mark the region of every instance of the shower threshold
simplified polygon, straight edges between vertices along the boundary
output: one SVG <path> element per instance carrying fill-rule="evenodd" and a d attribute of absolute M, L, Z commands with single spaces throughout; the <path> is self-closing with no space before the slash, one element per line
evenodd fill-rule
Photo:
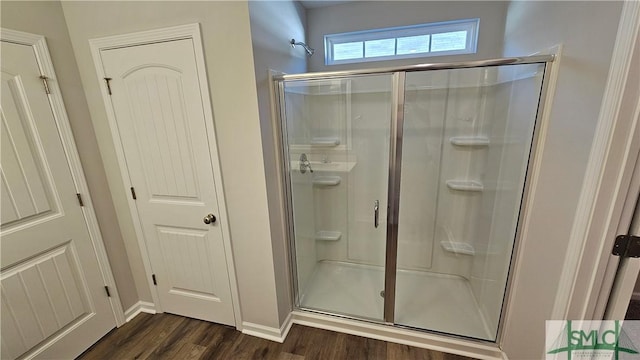
<path fill-rule="evenodd" d="M 488 328 L 483 318 L 468 281 L 460 276 L 409 270 L 397 270 L 395 323 L 399 325 L 486 340 L 493 340 L 494 335 Z M 383 320 L 384 300 L 380 294 L 384 287 L 384 267 L 325 260 L 317 263 L 313 273 L 300 295 L 300 307 L 308 309 L 379 321 Z"/>

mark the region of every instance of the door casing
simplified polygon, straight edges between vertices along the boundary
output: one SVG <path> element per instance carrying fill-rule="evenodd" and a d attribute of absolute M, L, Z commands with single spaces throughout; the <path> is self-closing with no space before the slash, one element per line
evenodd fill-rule
<path fill-rule="evenodd" d="M 100 52 L 104 50 L 168 41 L 188 39 L 193 41 L 199 83 L 207 85 L 200 87 L 201 96 L 204 102 L 203 107 L 212 164 L 214 174 L 215 190 L 218 195 L 219 213 L 219 223 L 221 228 L 227 263 L 236 328 L 242 330 L 242 318 L 239 303 L 239 295 L 232 248 L 230 238 L 230 230 L 222 181 L 217 142 L 215 137 L 214 122 L 203 51 L 200 27 L 198 23 L 190 24 L 93 39 L 89 41 L 98 81 L 102 83 L 100 87 L 122 178 L 123 188 L 126 194 L 132 185 L 126 164 L 124 150 L 107 87 L 103 86 L 105 77 Z M 147 282 L 151 292 L 156 311 L 162 312 L 157 289 L 153 284 L 151 262 L 147 251 L 143 233 L 135 202 L 131 197 L 127 197 L 127 202 L 146 274 Z"/>

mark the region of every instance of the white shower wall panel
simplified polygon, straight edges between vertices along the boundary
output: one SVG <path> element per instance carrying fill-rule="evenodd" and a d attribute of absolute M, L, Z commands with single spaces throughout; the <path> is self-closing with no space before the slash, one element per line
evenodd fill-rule
<path fill-rule="evenodd" d="M 312 143 L 314 139 L 323 138 L 336 138 L 341 146 L 348 143 L 347 132 L 347 105 L 348 97 L 342 92 L 346 91 L 346 84 L 338 82 L 334 85 L 328 85 L 317 88 L 311 88 L 310 93 L 306 96 L 305 101 L 307 108 L 308 121 L 310 129 L 309 137 L 306 143 Z"/>
<path fill-rule="evenodd" d="M 485 114 L 492 106 L 494 95 L 491 86 L 486 86 L 492 76 L 481 69 L 468 69 L 460 71 L 439 71 L 407 74 L 407 90 L 405 100 L 405 125 L 404 130 L 402 181 L 400 211 L 400 224 L 408 218 L 413 220 L 404 224 L 419 229 L 423 238 L 421 245 L 428 246 L 431 259 L 429 270 L 438 273 L 459 275 L 467 278 L 470 274 L 472 256 L 444 250 L 440 243 L 460 244 L 473 251 L 478 235 L 477 230 L 479 222 L 483 220 L 480 211 L 482 192 L 470 192 L 449 189 L 447 181 L 474 181 L 482 185 L 483 168 L 486 156 L 486 147 L 456 146 L 449 139 L 456 137 L 486 137 L 487 122 L 492 121 Z M 415 268 L 416 261 L 402 261 L 419 253 L 402 233 L 403 229 L 401 224 L 399 240 L 399 263 L 401 268 Z M 422 215 L 422 224 L 414 221 Z"/>
<path fill-rule="evenodd" d="M 292 197 L 292 213 L 294 217 L 294 228 L 296 240 L 295 249 L 298 283 L 302 285 L 307 284 L 317 261 L 317 254 L 314 236 L 315 228 L 314 201 L 312 183 L 309 177 L 292 168 L 290 174 Z M 288 92 L 285 111 L 287 116 L 287 131 L 289 135 L 289 145 L 294 147 L 298 144 L 303 143 L 309 133 L 304 93 Z M 289 155 L 292 160 L 297 160 L 299 153 L 292 151 Z"/>
<path fill-rule="evenodd" d="M 340 184 L 336 186 L 316 187 L 314 190 L 316 232 L 321 231 L 336 231 L 341 233 L 340 239 L 336 241 L 327 241 L 317 240 L 316 243 L 318 261 L 327 260 L 334 260 L 338 259 L 345 260 L 347 251 L 346 245 L 349 238 L 348 214 L 350 206 L 348 199 L 348 183 L 349 174 L 342 172 L 316 172 L 313 176 L 336 176 L 341 178 Z"/>
<path fill-rule="evenodd" d="M 456 241 L 473 245 L 478 236 L 477 232 L 482 194 L 453 191 L 446 187 L 446 179 L 482 179 L 485 154 L 482 150 L 455 147 L 449 141 L 449 137 L 483 135 L 487 126 L 482 122 L 495 120 L 483 115 L 494 97 L 491 87 L 478 87 L 489 77 L 480 69 L 471 69 L 455 77 L 444 71 L 422 73 L 419 79 L 407 83 L 398 246 L 398 265 L 405 269 L 420 269 L 469 277 L 471 261 L 470 256 L 443 251 L 439 241 Z M 350 117 L 351 147 L 343 151 L 357 158 L 357 164 L 350 173 L 339 174 L 343 183 L 334 187 L 314 190 L 316 230 L 334 230 L 342 232 L 342 238 L 335 242 L 318 242 L 318 260 L 349 261 L 383 266 L 386 240 L 386 206 L 387 198 L 389 125 L 391 113 L 389 92 L 378 91 L 385 86 L 374 80 L 351 80 L 350 113 L 346 113 L 341 100 L 323 95 L 308 95 L 305 99 L 311 118 L 322 118 L 323 112 L 344 119 Z M 373 228 L 373 200 L 380 200 L 380 227 Z M 337 151 L 320 149 L 312 156 L 329 160 L 336 155 Z M 339 215 L 346 211 L 348 221 L 346 225 Z M 333 133 L 347 132 L 339 124 Z M 341 111 L 335 112 L 329 108 L 333 102 Z M 332 133 L 325 130 L 325 137 Z"/>
<path fill-rule="evenodd" d="M 314 236 L 315 230 L 314 211 L 313 200 L 314 202 L 312 184 L 309 178 L 294 170 L 291 174 L 291 184 L 292 190 L 295 195 L 292 199 L 293 213 L 294 214 L 296 243 L 295 250 L 297 270 L 297 275 L 299 280 L 299 284 L 307 284 L 317 261 L 316 241 Z"/>
<path fill-rule="evenodd" d="M 486 168 L 491 171 L 492 177 L 488 183 L 491 192 L 487 193 L 487 202 L 492 207 L 484 207 L 483 211 L 489 218 L 489 233 L 481 238 L 477 255 L 473 259 L 472 272 L 469 279 L 484 316 L 488 321 L 488 328 L 497 329 L 500 312 L 503 300 L 504 288 L 508 273 L 511 255 L 518 218 L 534 124 L 538 103 L 530 100 L 538 97 L 542 75 L 542 68 L 536 65 L 502 69 L 502 81 L 498 84 L 496 112 L 501 114 L 506 113 L 504 126 L 495 127 L 491 134 L 492 143 L 496 149 L 490 156 Z"/>
<path fill-rule="evenodd" d="M 350 152 L 357 156 L 357 164 L 349 175 L 348 187 L 350 207 L 348 216 L 349 224 L 348 248 L 347 259 L 356 262 L 379 265 L 384 265 L 385 258 L 388 176 L 391 97 L 389 92 L 371 91 L 376 89 L 376 84 L 372 83 L 368 86 L 359 79 L 353 79 L 352 83 L 354 92 L 351 97 L 352 135 L 352 148 Z M 380 203 L 379 220 L 379 228 L 374 228 L 374 203 L 377 199 Z"/>
<path fill-rule="evenodd" d="M 484 129 L 488 126 L 484 123 L 493 120 L 487 118 L 484 111 L 487 106 L 487 94 L 492 91 L 491 87 L 482 86 L 484 77 L 482 69 L 467 69 L 448 72 L 449 76 L 449 90 L 443 138 L 446 140 L 443 149 L 441 178 L 437 221 L 441 231 L 437 233 L 436 243 L 443 241 L 452 241 L 467 244 L 474 248 L 478 236 L 477 229 L 480 218 L 480 207 L 483 191 L 461 191 L 448 188 L 446 180 L 473 181 L 483 185 L 483 177 L 486 148 L 453 145 L 449 140 L 453 137 L 485 137 Z M 460 267 L 456 274 L 467 277 L 471 260 L 470 256 L 465 256 L 466 264 Z"/>
<path fill-rule="evenodd" d="M 308 117 L 305 92 L 297 92 L 289 91 L 286 95 L 285 110 L 287 123 L 286 124 L 288 143 L 289 146 L 295 146 L 299 144 L 303 144 L 308 143 L 311 130 Z"/>
<path fill-rule="evenodd" d="M 421 76 L 408 75 L 405 94 L 405 108 L 403 134 L 398 240 L 398 267 L 405 269 L 427 270 L 432 268 L 436 227 L 437 198 L 440 180 L 439 175 L 440 170 L 443 140 L 442 136 L 443 132 L 448 90 L 448 77 L 446 72 L 434 72 Z"/>

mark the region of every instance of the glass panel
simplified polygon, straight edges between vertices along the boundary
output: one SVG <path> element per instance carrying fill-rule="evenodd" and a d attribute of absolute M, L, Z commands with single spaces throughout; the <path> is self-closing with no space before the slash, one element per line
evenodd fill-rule
<path fill-rule="evenodd" d="M 359 42 L 339 43 L 333 45 L 333 60 L 338 60 L 357 59 L 363 57 L 363 42 Z"/>
<path fill-rule="evenodd" d="M 367 58 L 383 56 L 390 56 L 395 55 L 395 39 L 393 38 L 391 39 L 385 39 L 365 41 L 365 57 Z"/>
<path fill-rule="evenodd" d="M 394 323 L 419 328 L 494 341 L 497 333 L 524 186 L 544 68 L 544 64 L 533 64 L 406 73 L 406 83 L 399 219 L 397 281 Z"/>
<path fill-rule="evenodd" d="M 383 299 L 379 294 L 384 288 L 384 272 L 386 233 L 386 220 L 392 79 L 391 75 L 376 75 L 328 80 L 284 81 L 286 127 L 285 132 L 291 189 L 296 267 L 297 303 L 299 307 L 376 320 L 383 320 Z M 374 202 L 379 201 L 379 227 L 374 226 Z"/>
<path fill-rule="evenodd" d="M 408 26 L 381 28 L 352 32 L 324 35 L 325 43 L 334 45 L 325 46 L 325 65 L 331 65 L 336 62 L 341 63 L 348 62 L 352 63 L 363 62 L 376 57 L 385 56 L 403 58 L 413 57 L 417 54 L 425 56 L 436 56 L 447 55 L 447 51 L 455 51 L 459 54 L 475 52 L 477 39 L 470 35 L 478 33 L 479 18 L 473 18 L 433 23 L 419 24 Z M 430 42 L 434 42 L 433 49 L 429 50 Z M 435 34 L 432 39 L 429 34 Z"/>
<path fill-rule="evenodd" d="M 457 31 L 453 32 L 448 32 L 444 33 L 432 34 L 432 38 L 431 49 L 432 52 L 445 51 L 462 50 L 466 49 L 467 39 L 467 31 Z"/>
<path fill-rule="evenodd" d="M 430 36 L 428 35 L 417 35 L 419 36 L 401 37 L 397 38 L 397 54 L 402 55 L 418 53 L 425 53 L 429 52 Z"/>

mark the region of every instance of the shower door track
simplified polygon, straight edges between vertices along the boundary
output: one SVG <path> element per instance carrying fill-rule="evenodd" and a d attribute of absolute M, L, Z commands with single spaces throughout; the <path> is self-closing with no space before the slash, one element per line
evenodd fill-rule
<path fill-rule="evenodd" d="M 328 316 L 345 319 L 363 322 L 378 325 L 389 326 L 395 328 L 419 332 L 422 333 L 444 336 L 470 342 L 487 345 L 495 345 L 496 342 L 469 336 L 450 333 L 434 330 L 393 323 L 389 323 L 371 318 L 365 317 L 360 317 L 338 312 L 332 312 L 311 308 L 297 306 L 294 310 L 308 313 Z"/>
<path fill-rule="evenodd" d="M 521 57 L 515 57 L 491 59 L 461 62 L 439 63 L 430 63 L 393 67 L 370 69 L 340 71 L 326 72 L 317 72 L 297 74 L 280 74 L 272 76 L 274 81 L 289 80 L 305 80 L 348 77 L 362 75 L 386 74 L 400 72 L 424 71 L 484 67 L 507 65 L 543 63 L 549 63 L 555 61 L 555 55 L 551 54 L 547 55 L 536 55 Z"/>
<path fill-rule="evenodd" d="M 500 342 L 504 319 L 504 310 L 507 305 L 512 277 L 512 271 L 519 244 L 522 210 L 526 205 L 530 185 L 528 180 L 533 162 L 548 85 L 551 65 L 557 55 L 550 54 L 459 62 L 423 64 L 386 68 L 294 74 L 280 74 L 272 76 L 275 114 L 280 119 L 276 123 L 283 166 L 282 170 L 284 203 L 286 215 L 285 220 L 289 237 L 289 249 L 290 273 L 293 287 L 292 300 L 296 310 L 377 324 L 468 340 L 492 345 Z M 398 242 L 398 222 L 402 152 L 404 113 L 404 92 L 406 72 L 488 67 L 534 63 L 545 64 L 542 85 L 540 93 L 526 173 L 521 205 L 517 220 L 516 235 L 511 256 L 505 291 L 498 324 L 498 330 L 494 341 L 398 324 L 394 322 L 397 254 Z M 295 252 L 295 237 L 291 188 L 291 179 L 289 173 L 291 164 L 287 150 L 288 146 L 284 100 L 284 82 L 288 80 L 309 80 L 330 79 L 370 75 L 389 74 L 393 76 L 391 125 L 388 192 L 387 236 L 386 241 L 384 299 L 384 315 L 382 321 L 339 313 L 323 311 L 300 306 Z"/>

